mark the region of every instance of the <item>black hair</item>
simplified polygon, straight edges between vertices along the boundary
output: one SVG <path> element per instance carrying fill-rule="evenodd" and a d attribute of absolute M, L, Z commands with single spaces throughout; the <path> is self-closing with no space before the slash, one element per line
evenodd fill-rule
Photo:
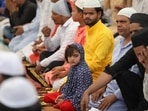
<path fill-rule="evenodd" d="M 65 51 L 65 59 L 68 63 L 68 57 L 71 57 L 73 54 L 75 50 L 79 52 L 80 53 L 79 49 L 74 45 L 68 45 Z"/>
<path fill-rule="evenodd" d="M 41 111 L 42 110 L 41 103 L 40 105 L 39 101 L 33 105 L 23 108 L 10 108 L 6 106 L 1 103 L 0 104 L 0 111 Z"/>
<path fill-rule="evenodd" d="M 139 23 L 141 27 L 145 27 L 144 28 L 148 27 L 148 21 L 147 23 L 148 18 L 148 14 L 140 13 L 136 13 L 132 14 L 132 16 L 130 18 L 131 23 Z"/>
<path fill-rule="evenodd" d="M 96 8 L 95 9 L 97 13 L 100 12 L 101 12 L 101 19 L 103 15 L 104 15 L 103 10 L 103 8 L 102 7 L 98 7 Z"/>

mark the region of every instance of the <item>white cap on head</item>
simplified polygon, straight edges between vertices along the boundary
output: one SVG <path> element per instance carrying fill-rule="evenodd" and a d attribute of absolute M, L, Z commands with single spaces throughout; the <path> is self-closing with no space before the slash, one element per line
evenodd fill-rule
<path fill-rule="evenodd" d="M 117 15 L 121 15 L 125 16 L 129 18 L 133 15 L 132 14 L 136 13 L 136 10 L 131 7 L 128 7 L 121 9 L 118 13 Z"/>
<path fill-rule="evenodd" d="M 3 82 L 2 83 L 0 87 L 0 103 L 10 108 L 23 108 L 28 107 L 34 105 L 38 101 L 37 97 L 37 93 L 35 88 L 30 81 L 29 82 L 26 78 L 22 77 L 13 77 L 8 79 Z"/>
<path fill-rule="evenodd" d="M 14 53 L 12 52 L 8 52 L 0 51 L 0 74 L 3 74 L 11 76 L 15 76 L 24 75 L 25 74 L 25 70 L 23 65 L 21 61 L 18 56 Z"/>
<path fill-rule="evenodd" d="M 83 6 L 85 1 L 83 0 L 77 0 L 75 3 L 75 5 L 79 8 L 83 10 Z"/>
<path fill-rule="evenodd" d="M 57 1 L 57 2 L 53 4 L 52 9 L 52 11 L 58 14 L 66 17 L 70 17 L 71 15 L 70 11 L 68 7 L 67 1 L 65 0 L 61 0 Z"/>
<path fill-rule="evenodd" d="M 85 0 L 83 8 L 96 8 L 101 7 L 100 1 L 98 0 Z"/>

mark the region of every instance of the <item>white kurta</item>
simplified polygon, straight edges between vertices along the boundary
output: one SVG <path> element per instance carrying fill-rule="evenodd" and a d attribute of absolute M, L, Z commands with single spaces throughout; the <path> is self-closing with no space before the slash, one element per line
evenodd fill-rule
<path fill-rule="evenodd" d="M 37 35 L 39 30 L 40 23 L 39 19 L 40 15 L 40 10 L 41 9 L 37 8 L 36 16 L 35 17 L 32 21 L 33 22 L 23 25 L 23 27 L 24 33 L 21 35 L 19 35 L 15 37 L 10 41 L 9 46 L 10 50 L 11 50 L 15 52 L 16 52 L 22 49 L 27 45 L 33 41 L 35 41 L 37 39 Z"/>
<path fill-rule="evenodd" d="M 59 47 L 60 47 L 55 53 L 50 56 L 51 57 L 46 58 L 40 62 L 41 66 L 44 67 L 48 66 L 52 61 L 64 61 L 64 55 L 66 46 L 74 42 L 74 39 L 77 28 L 79 24 L 78 22 L 74 22 L 72 19 L 72 18 L 68 19 L 63 25 L 59 26 L 59 27 L 54 36 L 55 37 L 50 38 L 50 37 L 45 38 L 44 43 L 46 47 L 48 50 L 49 51 L 53 51 Z"/>

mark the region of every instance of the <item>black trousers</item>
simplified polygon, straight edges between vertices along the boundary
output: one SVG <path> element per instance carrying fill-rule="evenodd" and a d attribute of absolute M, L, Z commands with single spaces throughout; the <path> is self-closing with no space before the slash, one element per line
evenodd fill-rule
<path fill-rule="evenodd" d="M 128 109 L 128 111 L 143 111 L 147 109 L 148 109 L 148 102 L 144 99 L 143 90 L 143 79 L 134 73 L 130 71 L 126 70 L 128 71 L 121 71 L 119 75 L 118 73 L 118 76 L 115 78 L 117 82 L 122 93 L 123 97 Z"/>
<path fill-rule="evenodd" d="M 47 67 L 44 67 L 42 72 L 47 72 L 51 70 L 53 68 L 57 66 L 60 66 L 64 64 L 64 61 L 55 61 L 51 62 Z M 46 58 L 50 56 L 54 53 L 55 53 L 55 51 L 51 52 L 47 51 L 43 51 L 40 55 L 40 61 L 41 61 Z"/>

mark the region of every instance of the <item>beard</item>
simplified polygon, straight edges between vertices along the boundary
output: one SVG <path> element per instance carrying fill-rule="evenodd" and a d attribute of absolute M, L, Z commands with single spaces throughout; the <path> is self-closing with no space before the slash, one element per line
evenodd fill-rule
<path fill-rule="evenodd" d="M 95 25 L 98 21 L 98 18 L 92 20 L 92 19 L 87 18 L 85 19 L 84 20 L 85 24 L 91 27 L 91 26 Z"/>

